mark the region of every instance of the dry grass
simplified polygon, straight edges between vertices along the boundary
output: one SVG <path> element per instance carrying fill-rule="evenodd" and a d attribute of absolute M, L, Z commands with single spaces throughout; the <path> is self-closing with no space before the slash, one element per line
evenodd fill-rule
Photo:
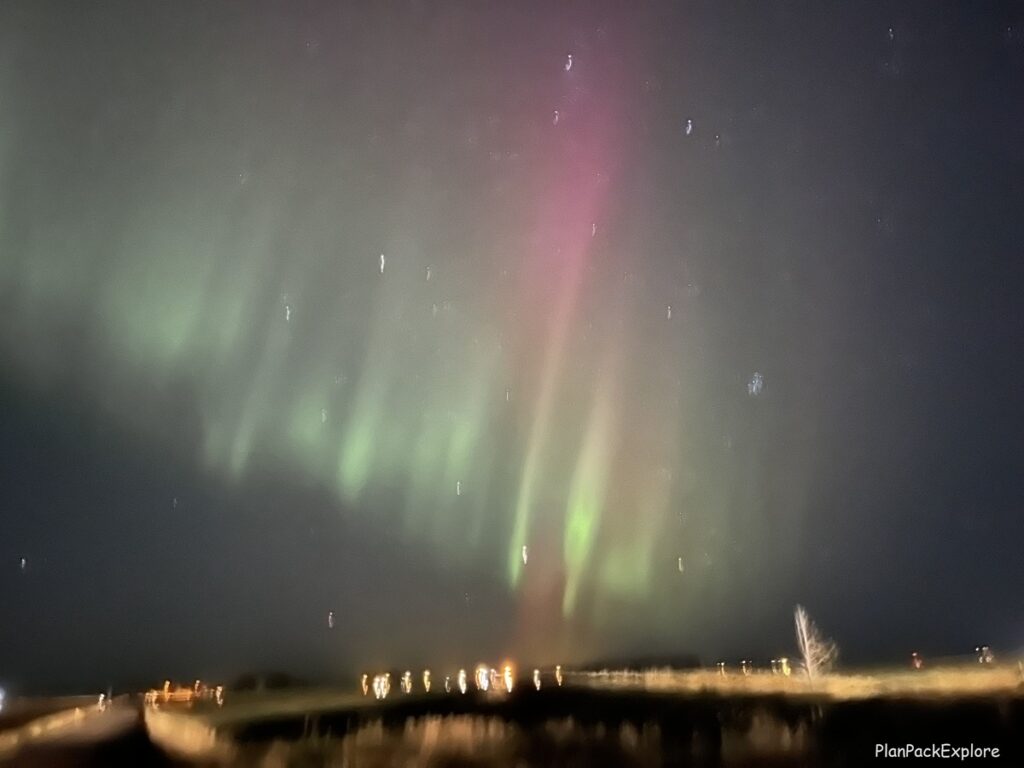
<path fill-rule="evenodd" d="M 805 677 L 796 671 L 790 676 L 775 675 L 767 671 L 754 671 L 748 676 L 735 669 L 723 675 L 716 670 L 677 671 L 673 670 L 607 671 L 574 675 L 574 682 L 604 688 L 638 688 L 651 691 L 697 693 L 709 692 L 726 695 L 773 694 L 803 694 L 814 693 L 836 699 L 854 699 L 878 696 L 943 696 L 1021 693 L 1024 689 L 1017 665 L 980 665 L 974 664 L 919 670 L 881 670 L 860 674 L 835 673 L 819 677 L 811 687 Z"/>

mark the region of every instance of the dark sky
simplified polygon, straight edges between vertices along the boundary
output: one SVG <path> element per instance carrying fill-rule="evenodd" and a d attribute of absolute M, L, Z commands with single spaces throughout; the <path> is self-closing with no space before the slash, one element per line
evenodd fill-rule
<path fill-rule="evenodd" d="M 965 652 L 981 641 L 1009 651 L 1024 646 L 1024 362 L 1024 11 L 1015 3 L 306 2 L 15 2 L 0 7 L 0 686 L 18 690 L 70 690 L 172 677 L 228 679 L 250 669 L 283 669 L 326 680 L 372 665 L 468 666 L 507 655 L 535 664 L 623 654 L 698 652 L 704 660 L 792 652 L 792 605 L 804 603 L 850 664 Z"/>

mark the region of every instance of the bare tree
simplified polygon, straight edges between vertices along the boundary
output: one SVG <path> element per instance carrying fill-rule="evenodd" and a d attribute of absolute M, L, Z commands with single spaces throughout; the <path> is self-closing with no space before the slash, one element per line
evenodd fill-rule
<path fill-rule="evenodd" d="M 794 613 L 798 646 L 809 682 L 813 683 L 816 677 L 827 672 L 838 655 L 838 646 L 830 639 L 824 639 L 802 606 L 797 605 Z"/>

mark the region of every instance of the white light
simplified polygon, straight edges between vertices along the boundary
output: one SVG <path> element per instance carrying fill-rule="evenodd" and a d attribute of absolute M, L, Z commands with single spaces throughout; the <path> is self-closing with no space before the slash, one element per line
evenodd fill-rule
<path fill-rule="evenodd" d="M 506 664 L 503 669 L 503 680 L 506 692 L 511 693 L 513 689 L 514 683 L 513 673 L 511 665 Z"/>
<path fill-rule="evenodd" d="M 525 567 L 528 561 L 528 549 L 525 544 L 522 548 L 522 560 Z"/>
<path fill-rule="evenodd" d="M 390 690 L 390 673 L 376 675 L 373 680 L 373 688 L 376 699 L 385 699 Z"/>
<path fill-rule="evenodd" d="M 429 693 L 431 686 L 431 675 L 430 670 L 424 670 L 423 675 L 423 682 L 425 691 Z"/>
<path fill-rule="evenodd" d="M 759 372 L 755 372 L 749 381 L 747 387 L 749 396 L 754 397 L 758 396 L 762 393 L 764 386 L 764 376 Z"/>
<path fill-rule="evenodd" d="M 380 273 L 383 274 L 384 272 L 386 260 L 385 255 L 381 252 L 380 257 L 379 265 Z"/>
<path fill-rule="evenodd" d="M 571 53 L 568 53 L 566 61 L 564 67 L 565 71 L 567 72 L 571 71 L 573 64 L 573 57 Z"/>
<path fill-rule="evenodd" d="M 460 669 L 458 673 L 457 682 L 458 680 L 458 686 L 461 694 L 465 694 L 467 690 L 467 674 L 465 669 Z"/>
<path fill-rule="evenodd" d="M 562 686 L 563 680 L 562 669 L 560 665 L 556 665 L 555 672 L 556 682 L 558 686 Z"/>
<path fill-rule="evenodd" d="M 485 666 L 482 665 L 477 667 L 475 674 L 475 684 L 478 689 L 485 692 L 489 689 L 490 683 L 490 677 L 491 671 Z"/>
<path fill-rule="evenodd" d="M 541 687 L 541 678 L 539 669 L 533 669 L 533 682 L 536 690 L 540 691 Z"/>

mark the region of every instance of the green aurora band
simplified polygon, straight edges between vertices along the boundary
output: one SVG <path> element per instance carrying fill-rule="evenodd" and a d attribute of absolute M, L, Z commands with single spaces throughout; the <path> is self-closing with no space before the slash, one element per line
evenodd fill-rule
<path fill-rule="evenodd" d="M 235 484 L 270 467 L 331 489 L 343 514 L 371 516 L 379 499 L 400 500 L 398 539 L 467 574 L 481 567 L 533 601 L 547 601 L 553 583 L 563 618 L 593 622 L 612 620 L 626 603 L 642 606 L 672 593 L 654 574 L 674 577 L 679 556 L 693 580 L 720 555 L 721 535 L 756 491 L 733 490 L 704 465 L 698 445 L 721 439 L 701 405 L 699 299 L 680 295 L 670 319 L 660 291 L 636 278 L 641 266 L 619 224 L 614 191 L 625 160 L 630 104 L 614 81 L 577 93 L 584 67 L 563 76 L 557 126 L 545 100 L 528 116 L 495 102 L 490 121 L 465 116 L 471 141 L 450 128 L 454 116 L 401 85 L 401 73 L 382 74 L 378 89 L 405 93 L 407 117 L 397 123 L 373 110 L 372 94 L 352 84 L 347 111 L 291 94 L 287 82 L 271 82 L 266 104 L 253 108 L 245 95 L 257 87 L 240 63 L 233 72 L 236 89 L 181 77 L 162 101 L 145 100 L 131 81 L 110 82 L 112 98 L 138 104 L 131 140 L 118 141 L 119 117 L 98 107 L 81 119 L 68 148 L 56 148 L 65 135 L 33 137 L 34 128 L 57 120 L 59 106 L 39 106 L 3 123 L 0 169 L 18 183 L 19 197 L 0 200 L 0 288 L 8 301 L 3 353 L 17 375 L 38 384 L 74 378 L 100 408 L 140 432 L 167 437 L 176 429 L 166 404 L 185 392 L 194 402 L 203 439 L 194 452 L 202 468 Z M 75 327 L 81 348 L 70 351 L 53 340 Z M 65 173 L 61 194 L 46 194 L 47 178 Z M 423 152 L 428 142 L 444 149 L 435 160 Z"/>

